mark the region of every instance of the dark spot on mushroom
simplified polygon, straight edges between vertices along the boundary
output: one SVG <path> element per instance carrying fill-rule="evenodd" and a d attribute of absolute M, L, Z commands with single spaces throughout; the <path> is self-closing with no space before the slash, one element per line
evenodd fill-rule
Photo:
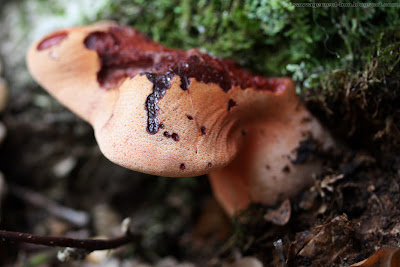
<path fill-rule="evenodd" d="M 189 115 L 187 115 L 187 117 L 189 120 L 193 120 L 193 117 Z"/>
<path fill-rule="evenodd" d="M 159 123 L 159 128 L 162 129 L 164 129 L 164 124 L 162 122 L 160 125 Z"/>
<path fill-rule="evenodd" d="M 301 123 L 308 123 L 312 121 L 312 118 L 310 117 L 305 117 L 301 119 Z"/>
<path fill-rule="evenodd" d="M 182 90 L 186 90 L 185 91 L 189 89 L 190 82 L 190 78 L 186 76 L 181 76 L 181 84 L 180 86 Z"/>
<path fill-rule="evenodd" d="M 180 166 L 181 171 L 182 170 L 185 170 L 186 168 L 185 164 L 182 163 Z"/>
<path fill-rule="evenodd" d="M 68 35 L 68 33 L 64 31 L 60 31 L 52 34 L 41 41 L 37 46 L 37 50 L 39 50 L 39 51 L 47 49 L 56 45 L 59 45 Z"/>
<path fill-rule="evenodd" d="M 228 104 L 228 109 L 226 110 L 230 111 L 233 107 L 237 106 L 237 104 L 233 99 L 229 99 Z"/>
<path fill-rule="evenodd" d="M 212 163 L 210 161 L 207 166 L 208 168 L 212 167 Z"/>
<path fill-rule="evenodd" d="M 290 167 L 287 165 L 281 170 L 286 173 L 290 173 Z"/>
<path fill-rule="evenodd" d="M 244 130 L 242 130 L 241 133 L 243 136 L 247 134 L 248 133 Z"/>
<path fill-rule="evenodd" d="M 206 133 L 206 127 L 204 126 L 202 126 L 201 129 L 200 129 L 202 134 L 205 135 Z"/>
<path fill-rule="evenodd" d="M 146 75 L 149 80 L 153 83 L 153 93 L 148 96 L 146 100 L 145 107 L 147 111 L 148 118 L 147 123 L 147 129 L 148 133 L 152 134 L 156 134 L 159 130 L 159 125 L 157 117 L 159 110 L 158 103 L 160 99 L 162 99 L 165 94 L 166 90 L 170 88 L 170 81 L 172 76 L 169 74 L 157 74 L 147 73 Z"/>
<path fill-rule="evenodd" d="M 270 165 L 266 165 L 266 169 L 270 170 L 268 169 L 270 169 Z"/>
<path fill-rule="evenodd" d="M 163 134 L 165 137 L 170 138 L 171 138 L 175 141 L 179 141 L 180 139 L 179 135 L 175 133 L 169 134 L 166 130 Z"/>
<path fill-rule="evenodd" d="M 179 141 L 180 139 L 179 135 L 175 133 L 174 132 L 171 136 L 174 141 Z"/>
<path fill-rule="evenodd" d="M 312 137 L 312 132 L 308 130 L 306 131 L 301 131 L 301 137 L 302 135 L 303 139 L 306 139 L 310 137 L 311 135 Z"/>
<path fill-rule="evenodd" d="M 296 153 L 296 158 L 293 160 L 291 160 L 292 164 L 301 164 L 313 158 L 317 150 L 318 145 L 315 139 L 313 139 L 311 135 L 308 138 L 300 142 L 299 146 L 296 149 L 297 155 Z"/>

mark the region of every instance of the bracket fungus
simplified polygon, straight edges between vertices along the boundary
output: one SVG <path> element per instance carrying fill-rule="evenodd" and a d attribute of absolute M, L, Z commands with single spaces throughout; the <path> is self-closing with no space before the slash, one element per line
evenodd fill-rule
<path fill-rule="evenodd" d="M 93 25 L 66 29 L 50 34 L 31 46 L 27 56 L 27 63 L 32 76 L 58 100 L 93 126 L 100 149 L 109 160 L 124 167 L 137 171 L 160 176 L 183 177 L 209 174 L 216 197 L 229 214 L 244 208 L 252 201 L 270 204 L 294 195 L 312 182 L 311 173 L 320 171 L 321 161 L 299 158 L 299 145 L 310 140 L 326 149 L 334 143 L 329 135 L 299 101 L 295 93 L 295 85 L 290 78 L 263 78 L 238 67 L 232 61 L 219 59 L 193 49 L 186 51 L 167 48 L 153 41 L 132 28 L 111 22 L 102 22 Z"/>

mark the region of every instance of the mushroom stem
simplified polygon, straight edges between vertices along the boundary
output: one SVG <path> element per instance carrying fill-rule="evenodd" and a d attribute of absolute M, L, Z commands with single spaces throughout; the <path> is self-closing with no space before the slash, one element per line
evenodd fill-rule
<path fill-rule="evenodd" d="M 251 202 L 272 205 L 298 194 L 302 190 L 311 185 L 313 175 L 321 172 L 322 162 L 316 154 L 320 151 L 325 151 L 333 147 L 333 141 L 329 134 L 323 129 L 318 121 L 313 117 L 299 100 L 295 93 L 294 83 L 290 79 L 285 90 L 287 101 L 276 106 L 272 104 L 264 107 L 264 115 L 258 117 L 258 121 L 247 124 L 243 131 L 243 141 L 237 152 L 237 156 L 228 165 L 209 174 L 210 180 L 215 196 L 230 216 L 239 210 L 245 209 Z"/>

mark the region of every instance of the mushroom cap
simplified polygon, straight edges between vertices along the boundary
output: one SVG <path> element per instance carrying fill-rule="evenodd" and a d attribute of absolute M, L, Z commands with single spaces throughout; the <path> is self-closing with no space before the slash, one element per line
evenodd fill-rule
<path fill-rule="evenodd" d="M 270 205 L 294 195 L 312 183 L 312 174 L 321 171 L 321 161 L 311 155 L 315 147 L 327 149 L 333 146 L 332 139 L 300 102 L 295 92 L 295 85 L 290 78 L 266 78 L 253 75 L 248 71 L 237 67 L 232 61 L 218 59 L 193 49 L 186 51 L 170 49 L 156 43 L 130 27 L 120 26 L 112 22 L 103 22 L 97 24 L 58 31 L 47 36 L 31 46 L 27 56 L 27 64 L 34 78 L 58 100 L 93 126 L 99 146 L 104 155 L 115 163 L 130 169 L 150 174 L 175 177 L 194 176 L 210 173 L 210 180 L 217 199 L 229 214 L 246 207 L 251 202 L 258 202 Z"/>
<path fill-rule="evenodd" d="M 243 141 L 242 132 L 261 119 L 278 116 L 289 106 L 297 102 L 292 81 L 287 78 L 268 79 L 252 75 L 248 71 L 238 68 L 230 61 L 220 60 L 194 50 L 184 51 L 165 48 L 130 28 L 109 21 L 88 26 L 65 29 L 51 34 L 31 46 L 27 56 L 27 65 L 34 79 L 62 103 L 92 125 L 101 150 L 107 158 L 119 165 L 141 172 L 157 175 L 178 177 L 203 175 L 225 166 L 234 159 Z"/>
<path fill-rule="evenodd" d="M 97 55 L 94 51 L 89 50 L 85 47 L 84 40 L 89 33 L 94 31 L 103 30 L 116 24 L 112 22 L 103 22 L 87 27 L 79 27 L 66 29 L 57 31 L 46 36 L 39 41 L 32 44 L 28 51 L 26 58 L 27 65 L 31 74 L 36 81 L 64 105 L 86 121 L 90 121 L 95 113 L 107 113 L 108 105 L 100 104 L 101 101 L 106 101 L 110 92 L 101 89 L 97 81 L 97 72 L 101 69 L 101 64 Z"/>

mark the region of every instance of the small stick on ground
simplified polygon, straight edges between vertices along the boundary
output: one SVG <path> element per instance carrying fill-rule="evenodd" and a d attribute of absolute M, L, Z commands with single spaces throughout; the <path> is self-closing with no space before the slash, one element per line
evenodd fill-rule
<path fill-rule="evenodd" d="M 36 235 L 24 233 L 16 232 L 12 232 L 0 230 L 0 241 L 7 241 L 13 243 L 19 243 L 21 242 L 34 244 L 55 247 L 67 247 L 83 249 L 89 252 L 96 250 L 103 250 L 116 248 L 141 239 L 141 235 L 138 234 L 128 233 L 126 235 L 116 238 L 107 240 L 95 239 L 76 239 L 64 237 L 48 236 Z"/>

